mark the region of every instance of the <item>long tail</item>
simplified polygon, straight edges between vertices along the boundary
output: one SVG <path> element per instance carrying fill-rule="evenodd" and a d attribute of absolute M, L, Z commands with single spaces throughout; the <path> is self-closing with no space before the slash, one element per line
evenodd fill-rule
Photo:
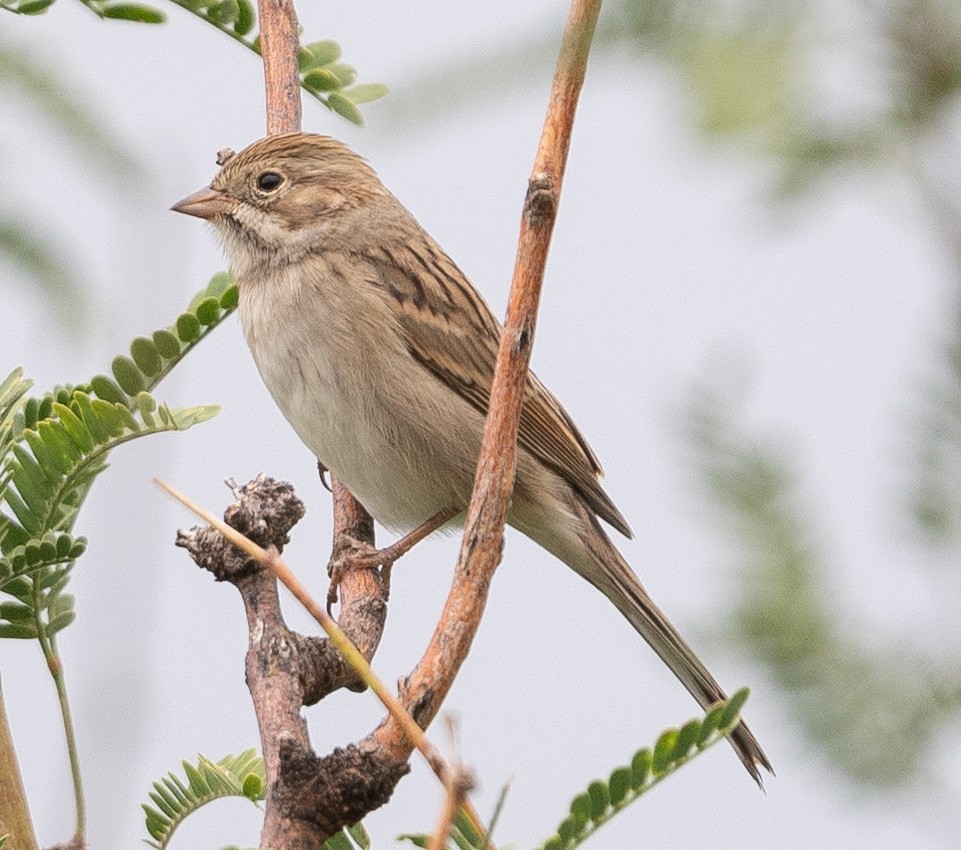
<path fill-rule="evenodd" d="M 569 565 L 604 593 L 660 657 L 704 709 L 719 701 L 727 699 L 726 694 L 704 665 L 649 596 L 635 574 L 586 507 L 578 503 L 577 511 L 582 518 L 579 553 L 580 557 L 563 557 Z M 763 788 L 759 766 L 773 773 L 773 768 L 757 740 L 743 720 L 732 732 L 729 739 L 738 756 L 754 780 Z"/>

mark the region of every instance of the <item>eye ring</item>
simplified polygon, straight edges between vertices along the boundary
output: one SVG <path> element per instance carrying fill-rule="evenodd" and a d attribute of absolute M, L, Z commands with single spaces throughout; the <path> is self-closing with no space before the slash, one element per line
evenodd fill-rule
<path fill-rule="evenodd" d="M 262 173 L 257 177 L 256 182 L 257 189 L 262 192 L 269 193 L 278 189 L 284 183 L 284 177 L 279 173 L 272 171 L 267 171 Z"/>

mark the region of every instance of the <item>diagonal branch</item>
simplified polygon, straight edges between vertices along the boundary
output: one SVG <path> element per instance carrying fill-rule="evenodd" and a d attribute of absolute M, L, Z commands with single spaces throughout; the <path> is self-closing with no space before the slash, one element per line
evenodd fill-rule
<path fill-rule="evenodd" d="M 583 82 L 590 46 L 600 7 L 600 0 L 572 0 L 552 89 L 545 123 L 530 180 L 522 217 L 518 248 L 505 328 L 502 335 L 476 479 L 466 521 L 462 547 L 449 596 L 432 639 L 419 664 L 404 683 L 403 702 L 424 728 L 435 716 L 470 648 L 485 606 L 489 585 L 503 550 L 503 531 L 515 474 L 517 434 L 543 276 L 555 219 L 578 95 Z M 372 735 L 399 759 L 412 747 L 391 717 Z"/>

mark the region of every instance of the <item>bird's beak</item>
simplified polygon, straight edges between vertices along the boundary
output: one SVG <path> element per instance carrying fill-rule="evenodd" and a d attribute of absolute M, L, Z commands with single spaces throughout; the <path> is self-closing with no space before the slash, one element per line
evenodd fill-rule
<path fill-rule="evenodd" d="M 220 214 L 227 214 L 235 208 L 237 201 L 226 194 L 211 187 L 207 187 L 188 196 L 172 206 L 171 210 L 209 220 Z"/>

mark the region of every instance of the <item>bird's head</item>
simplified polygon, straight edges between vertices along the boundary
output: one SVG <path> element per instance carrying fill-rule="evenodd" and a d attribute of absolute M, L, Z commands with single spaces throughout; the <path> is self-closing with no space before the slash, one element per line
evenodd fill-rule
<path fill-rule="evenodd" d="M 209 186 L 190 195 L 174 205 L 171 209 L 210 221 L 222 236 L 232 266 L 238 271 L 250 262 L 289 263 L 311 250 L 321 250 L 326 243 L 343 240 L 353 212 L 388 194 L 374 172 L 361 157 L 331 137 L 301 133 L 292 133 L 267 137 L 254 143 L 239 153 L 221 152 L 222 168 Z"/>

